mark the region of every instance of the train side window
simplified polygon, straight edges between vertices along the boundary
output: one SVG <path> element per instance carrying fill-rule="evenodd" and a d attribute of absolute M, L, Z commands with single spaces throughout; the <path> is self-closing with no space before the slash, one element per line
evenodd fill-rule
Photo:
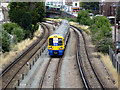
<path fill-rule="evenodd" d="M 50 38 L 49 41 L 49 45 L 53 45 L 53 38 Z"/>
<path fill-rule="evenodd" d="M 58 46 L 59 46 L 63 45 L 62 40 L 62 38 L 58 38 Z"/>

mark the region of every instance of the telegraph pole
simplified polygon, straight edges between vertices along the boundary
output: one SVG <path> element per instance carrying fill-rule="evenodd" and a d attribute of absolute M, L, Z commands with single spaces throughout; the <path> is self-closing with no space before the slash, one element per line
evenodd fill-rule
<path fill-rule="evenodd" d="M 116 48 L 116 8 L 115 10 L 115 28 L 114 32 L 115 34 L 114 34 L 115 46 L 114 45 L 115 49 L 115 56 L 116 54 L 116 50 L 117 52 Z"/>

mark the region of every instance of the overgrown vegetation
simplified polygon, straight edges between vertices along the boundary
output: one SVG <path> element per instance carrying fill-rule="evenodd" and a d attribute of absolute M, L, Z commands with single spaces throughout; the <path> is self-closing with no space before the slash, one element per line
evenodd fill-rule
<path fill-rule="evenodd" d="M 95 14 L 99 13 L 99 2 L 80 2 L 80 6 L 86 10 L 88 10 L 89 13 L 94 13 Z"/>
<path fill-rule="evenodd" d="M 98 51 L 102 51 L 103 53 L 107 53 L 108 51 L 108 46 L 111 45 L 109 46 L 113 47 L 112 44 L 113 46 L 111 38 L 112 36 L 111 29 L 112 31 L 111 26 L 109 21 L 106 17 L 102 16 L 97 16 L 99 17 L 95 17 L 91 20 L 92 24 L 90 27 L 91 28 L 92 36 L 92 40 L 94 44 L 95 44 Z"/>
<path fill-rule="evenodd" d="M 79 24 L 86 25 L 90 25 L 90 17 L 88 11 L 86 11 L 80 10 L 78 13 L 77 22 L 78 20 Z"/>
<path fill-rule="evenodd" d="M 7 23 L 3 24 L 4 31 L 5 29 L 10 35 L 12 31 L 12 30 L 17 27 L 21 27 L 17 24 L 15 23 Z"/>
<path fill-rule="evenodd" d="M 0 37 L 2 40 L 2 46 L 3 52 L 9 51 L 10 49 L 10 37 L 13 36 L 14 36 L 14 42 L 16 43 L 22 41 L 24 39 L 29 38 L 33 38 L 33 35 L 36 30 L 38 30 L 39 25 L 36 23 L 43 21 L 43 19 L 45 16 L 45 7 L 43 2 L 10 2 L 8 6 L 9 8 L 9 15 L 10 21 L 13 23 L 5 23 L 3 26 L 4 30 L 3 31 L 2 29 L 3 33 Z"/>
<path fill-rule="evenodd" d="M 111 30 L 111 25 L 109 21 L 106 17 L 102 16 L 98 16 L 93 18 L 94 19 L 90 19 L 90 18 L 89 14 L 87 10 L 86 11 L 80 10 L 78 14 L 77 21 L 80 23 L 78 24 L 84 25 L 88 25 L 90 27 L 91 33 L 93 44 L 95 44 L 97 49 L 97 50 L 101 52 L 102 51 L 103 53 L 107 53 L 108 51 L 108 46 L 110 45 L 112 48 L 113 46 L 111 38 L 112 36 L 111 32 L 112 28 Z"/>
<path fill-rule="evenodd" d="M 18 28 L 14 28 L 12 32 L 12 36 L 13 35 L 15 40 L 17 41 L 15 42 L 21 42 L 19 41 L 23 40 L 24 36 L 24 33 L 22 28 L 16 27 Z"/>
<path fill-rule="evenodd" d="M 24 30 L 25 35 L 26 39 L 27 37 L 31 37 L 36 29 L 34 29 L 38 26 L 37 23 L 43 21 L 43 19 L 45 16 L 45 10 L 44 6 L 45 7 L 43 2 L 11 2 L 8 7 L 10 8 L 9 13 L 10 21 L 14 22 L 21 26 Z M 32 27 L 33 26 L 35 27 Z"/>
<path fill-rule="evenodd" d="M 0 40 L 2 40 L 2 52 L 8 51 L 7 52 L 10 50 L 10 35 L 7 33 L 8 32 L 2 29 L 0 29 L 0 33 L 2 33 L 2 35 L 0 35 Z"/>

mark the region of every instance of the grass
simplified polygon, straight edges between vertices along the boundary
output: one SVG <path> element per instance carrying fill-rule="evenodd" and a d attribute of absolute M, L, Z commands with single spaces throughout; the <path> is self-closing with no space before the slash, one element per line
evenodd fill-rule
<path fill-rule="evenodd" d="M 120 82 L 118 82 L 119 80 L 118 81 L 119 78 L 117 77 L 120 77 L 120 75 L 118 75 L 117 70 L 113 67 L 112 63 L 108 54 L 106 55 L 105 55 L 101 53 L 100 54 L 102 59 L 104 63 L 107 67 L 110 72 L 115 80 L 116 87 L 117 86 L 118 86 Z M 120 88 L 119 87 L 119 89 L 120 89 Z"/>
<path fill-rule="evenodd" d="M 90 26 L 80 25 L 75 22 L 70 22 L 70 24 L 75 26 L 81 29 L 87 33 L 89 36 L 91 33 L 89 27 Z"/>
<path fill-rule="evenodd" d="M 1 57 L 0 61 L 2 64 L 2 66 L 3 68 L 11 62 L 13 61 L 11 60 L 15 59 L 16 54 L 17 55 L 19 55 L 19 53 L 21 53 L 31 44 L 33 44 L 31 43 L 38 38 L 35 36 L 39 36 L 41 32 L 41 28 L 39 25 L 39 29 L 34 33 L 34 35 L 33 39 L 28 38 L 24 40 L 19 43 L 18 42 L 15 46 L 15 44 L 11 46 L 12 48 L 13 49 L 9 52 L 6 52 L 1 55 Z"/>

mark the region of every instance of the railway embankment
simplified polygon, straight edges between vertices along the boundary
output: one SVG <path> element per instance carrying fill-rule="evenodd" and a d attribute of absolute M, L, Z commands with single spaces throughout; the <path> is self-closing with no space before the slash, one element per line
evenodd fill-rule
<path fill-rule="evenodd" d="M 108 88 L 109 86 L 108 81 L 107 83 L 106 80 L 107 78 L 109 82 L 110 79 L 118 88 L 119 81 L 118 78 L 119 80 L 118 76 L 119 77 L 117 72 L 113 66 L 111 61 L 108 55 L 109 54 L 104 54 L 101 52 L 97 52 L 96 49 L 95 45 L 93 45 L 91 37 L 90 33 L 91 35 L 91 33 L 88 26 L 80 25 L 77 24 L 73 22 L 71 22 L 71 24 L 82 29 L 84 32 L 83 34 L 85 35 L 87 43 L 88 50 L 90 53 L 89 54 L 93 63 L 93 64 L 96 69 L 97 72 L 98 70 L 99 76 L 103 76 L 102 79 L 104 83 L 105 81 L 106 83 L 106 87 L 108 84 Z"/>
<path fill-rule="evenodd" d="M 1 58 L 0 62 L 2 63 L 2 69 L 3 69 L 11 63 L 15 58 L 19 57 L 19 55 L 23 53 L 26 49 L 28 49 L 30 45 L 33 45 L 31 44 L 37 40 L 37 38 L 42 34 L 40 33 L 44 31 L 43 30 L 40 25 L 39 28 L 34 34 L 34 35 L 33 39 L 28 38 L 24 40 L 19 43 L 18 43 L 15 45 L 13 45 L 11 51 L 7 52 L 1 54 Z"/>

